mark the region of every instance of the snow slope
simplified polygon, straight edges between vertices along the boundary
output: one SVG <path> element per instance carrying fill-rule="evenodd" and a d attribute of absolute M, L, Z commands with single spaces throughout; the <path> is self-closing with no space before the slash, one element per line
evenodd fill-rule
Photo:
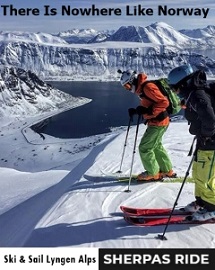
<path fill-rule="evenodd" d="M 164 226 L 145 228 L 130 226 L 124 221 L 119 208 L 120 204 L 142 207 L 172 207 L 182 183 L 172 183 L 168 182 L 158 183 L 132 184 L 130 193 L 123 192 L 127 189 L 127 183 L 117 183 L 101 177 L 101 172 L 114 172 L 119 169 L 126 131 L 126 127 L 122 127 L 115 130 L 110 134 L 105 134 L 77 140 L 62 140 L 47 136 L 43 141 L 39 135 L 28 129 L 28 125 L 31 119 L 7 119 L 1 121 L 0 137 L 1 139 L 0 164 L 0 247 L 69 247 L 148 248 L 215 248 L 215 224 L 195 225 L 169 225 L 166 235 L 169 241 L 155 240 L 156 235 L 163 232 Z M 164 144 L 170 155 L 175 169 L 179 176 L 184 176 L 192 157 L 187 156 L 193 137 L 189 134 L 187 122 L 172 122 L 164 138 Z M 129 172 L 136 129 L 134 125 L 130 130 L 122 169 L 125 174 Z M 193 192 L 194 184 L 186 182 L 178 202 L 178 206 L 185 205 L 194 199 Z M 134 157 L 133 173 L 138 173 L 143 170 L 137 151 Z M 138 136 L 138 143 L 145 129 L 145 125 L 141 124 Z"/>

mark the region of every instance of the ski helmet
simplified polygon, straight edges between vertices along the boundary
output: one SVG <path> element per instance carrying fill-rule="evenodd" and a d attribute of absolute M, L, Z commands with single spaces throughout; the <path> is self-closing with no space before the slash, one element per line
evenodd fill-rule
<path fill-rule="evenodd" d="M 127 71 L 120 72 L 122 73 L 120 80 L 121 83 L 123 87 L 124 87 L 128 90 L 132 90 L 132 86 L 133 82 L 136 77 L 136 72 L 131 70 L 127 70 Z"/>
<path fill-rule="evenodd" d="M 191 75 L 194 72 L 193 69 L 190 64 L 186 64 L 175 68 L 170 72 L 168 76 L 168 80 L 169 84 L 173 86 L 180 85 L 180 82 L 184 81 L 187 77 L 188 79 L 190 74 Z"/>

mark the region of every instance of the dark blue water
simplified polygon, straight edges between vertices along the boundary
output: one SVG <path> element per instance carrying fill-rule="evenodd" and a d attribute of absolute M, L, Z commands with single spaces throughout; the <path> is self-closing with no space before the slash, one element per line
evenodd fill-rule
<path fill-rule="evenodd" d="M 80 96 L 92 99 L 91 103 L 70 110 L 55 116 L 51 118 L 49 122 L 45 127 L 43 126 L 42 132 L 60 138 L 76 138 L 87 137 L 93 135 L 105 133 L 109 132 L 111 127 L 127 126 L 129 121 L 128 112 L 128 108 L 132 107 L 136 108 L 139 104 L 139 100 L 137 96 L 123 89 L 119 82 L 48 82 L 52 85 L 59 89 L 76 97 Z M 136 124 L 136 117 L 135 119 L 133 124 Z"/>

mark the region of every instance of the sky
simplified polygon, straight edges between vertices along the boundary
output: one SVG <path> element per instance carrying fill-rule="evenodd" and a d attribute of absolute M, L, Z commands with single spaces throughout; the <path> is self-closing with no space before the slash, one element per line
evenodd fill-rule
<path fill-rule="evenodd" d="M 163 6 L 165 1 L 155 1 L 145 0 L 140 1 L 114 0 L 105 1 L 95 0 L 94 1 L 82 0 L 74 1 L 70 0 L 33 0 L 29 1 L 23 0 L 1 0 L 0 13 L 1 24 L 0 25 L 0 31 L 16 31 L 35 32 L 58 33 L 58 32 L 76 28 L 81 29 L 91 28 L 97 30 L 116 30 L 121 26 L 127 26 L 132 25 L 145 27 L 153 23 L 162 21 L 172 26 L 177 30 L 202 28 L 214 24 L 215 8 L 215 4 L 214 0 L 208 0 L 202 1 L 190 0 L 172 1 L 166 0 L 165 3 L 168 9 L 173 9 L 192 8 L 201 10 L 201 14 L 197 16 L 171 15 L 158 15 L 158 6 Z M 115 12 L 118 8 L 121 12 L 120 16 L 114 14 L 106 16 L 94 16 L 72 15 L 62 15 L 62 6 L 70 7 L 70 9 L 80 12 L 80 8 L 89 8 L 93 5 L 100 10 L 104 8 L 108 9 L 113 8 Z M 10 8 L 8 7 L 3 8 L 3 6 L 10 6 L 16 9 L 25 9 L 19 12 L 24 12 L 25 15 L 16 15 L 14 10 L 10 15 Z M 140 5 L 145 15 L 134 15 L 134 9 Z M 206 18 L 203 19 L 202 8 L 210 8 Z M 152 15 L 146 15 L 146 9 L 151 9 L 153 13 Z M 27 9 L 38 9 L 33 11 L 35 15 L 32 15 L 32 10 L 27 15 Z M 126 15 L 126 6 L 129 6 L 129 11 Z M 53 13 L 51 14 L 51 8 Z"/>
<path fill-rule="evenodd" d="M 115 182 L 108 176 L 119 170 L 126 133 L 126 127 L 119 127 L 111 133 L 98 135 L 85 138 L 77 140 L 73 139 L 62 140 L 45 135 L 45 140 L 28 128 L 33 120 L 29 117 L 25 118 L 10 118 L 6 116 L 0 120 L 1 147 L 0 174 L 0 247 L 47 247 L 52 248 L 59 247 L 64 248 L 160 248 L 215 248 L 215 224 L 193 225 L 169 225 L 165 235 L 168 240 L 164 241 L 156 239 L 157 234 L 163 234 L 164 226 L 148 227 L 135 227 L 126 223 L 120 210 L 120 205 L 147 208 L 172 208 L 182 183 L 168 182 L 137 184 L 131 182 L 130 193 L 124 191 L 128 189 L 128 183 Z M 188 154 L 193 138 L 188 131 L 189 125 L 185 122 L 172 122 L 164 136 L 163 143 L 169 154 L 173 163 L 173 168 L 183 179 L 192 158 Z M 136 127 L 135 125 L 130 128 L 122 166 L 123 175 L 129 175 L 131 168 L 133 173 L 139 173 L 144 169 L 140 161 L 138 150 L 134 155 L 134 163 L 131 167 Z M 194 200 L 194 184 L 187 181 L 184 186 L 178 201 L 177 207 L 181 207 Z M 139 128 L 137 139 L 137 146 L 146 127 L 142 122 Z M 62 250 L 58 251 L 58 256 L 64 254 Z M 71 153 L 76 146 L 76 153 Z M 34 122 L 37 117 L 41 118 L 41 116 L 34 116 Z"/>

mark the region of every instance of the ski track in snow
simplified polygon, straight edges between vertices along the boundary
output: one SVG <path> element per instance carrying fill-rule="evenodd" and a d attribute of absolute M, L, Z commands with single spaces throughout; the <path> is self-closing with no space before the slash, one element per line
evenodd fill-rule
<path fill-rule="evenodd" d="M 135 200 L 139 197 L 141 197 L 148 192 L 158 188 L 159 184 L 160 183 L 152 183 L 136 184 L 134 189 L 134 186 L 131 182 L 130 189 L 129 187 L 130 192 L 126 192 L 128 189 L 128 183 L 124 183 L 123 186 L 118 187 L 112 192 L 107 196 L 103 202 L 102 207 L 103 216 L 109 216 L 112 208 L 113 210 L 114 208 L 113 206 L 115 206 L 115 211 L 120 211 L 119 207 L 122 203 L 125 205 L 131 205 L 133 200 Z"/>

